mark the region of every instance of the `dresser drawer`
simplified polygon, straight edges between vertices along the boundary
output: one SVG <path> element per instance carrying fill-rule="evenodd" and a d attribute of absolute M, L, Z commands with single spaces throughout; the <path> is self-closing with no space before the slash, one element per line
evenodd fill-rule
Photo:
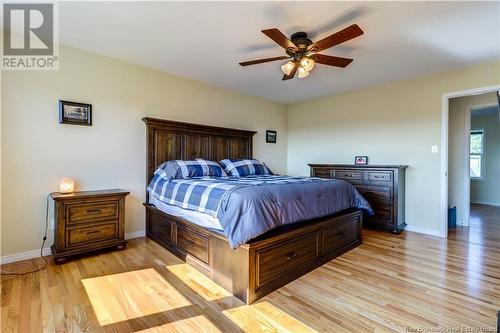
<path fill-rule="evenodd" d="M 392 224 L 392 203 L 389 202 L 377 201 L 378 200 L 370 202 L 371 207 L 374 211 L 374 215 L 372 218 L 376 219 L 376 220 L 384 223 L 385 224 Z"/>
<path fill-rule="evenodd" d="M 340 179 L 345 180 L 352 183 L 363 183 L 364 181 L 364 173 L 363 171 L 349 170 L 336 170 L 334 173 L 336 179 Z"/>
<path fill-rule="evenodd" d="M 97 221 L 111 219 L 117 219 L 119 210 L 119 201 L 109 201 L 107 202 L 93 202 L 78 204 L 68 204 L 66 207 L 67 224 L 72 224 L 76 223 Z"/>
<path fill-rule="evenodd" d="M 332 173 L 331 169 L 323 168 L 314 168 L 313 171 L 313 177 L 326 178 L 330 178 L 332 177 Z"/>
<path fill-rule="evenodd" d="M 180 249 L 185 252 L 197 258 L 207 264 L 208 264 L 209 260 L 208 256 L 209 250 L 209 241 L 208 237 L 204 235 L 193 230 L 178 226 L 177 231 L 177 244 Z"/>
<path fill-rule="evenodd" d="M 376 200 L 383 201 L 389 201 L 388 202 L 392 200 L 392 187 L 388 186 L 375 186 L 361 185 L 357 185 L 356 188 L 369 203 Z"/>
<path fill-rule="evenodd" d="M 90 226 L 86 226 L 67 228 L 66 246 L 70 247 L 75 246 L 85 245 L 91 243 L 114 239 L 118 239 L 118 221 Z"/>
<path fill-rule="evenodd" d="M 385 183 L 391 183 L 392 181 L 392 172 L 388 171 L 387 172 L 381 171 L 368 171 L 367 174 L 367 182 L 372 182 L 376 183 L 380 182 Z"/>
<path fill-rule="evenodd" d="M 359 239 L 360 221 L 356 219 L 352 219 L 354 220 L 344 223 L 328 228 L 324 230 L 324 247 L 325 253 L 328 253 L 340 250 L 344 246 L 349 244 Z"/>
<path fill-rule="evenodd" d="M 319 257 L 319 234 L 316 232 L 298 238 L 292 241 L 286 242 L 272 247 L 259 250 L 256 254 L 256 283 L 258 288 L 270 282 L 278 279 L 282 275 L 298 266 L 303 266 Z"/>

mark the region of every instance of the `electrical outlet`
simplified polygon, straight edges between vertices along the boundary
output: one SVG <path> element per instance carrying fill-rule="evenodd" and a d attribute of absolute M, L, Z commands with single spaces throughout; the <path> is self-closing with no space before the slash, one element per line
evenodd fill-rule
<path fill-rule="evenodd" d="M 431 152 L 434 153 L 438 153 L 438 146 L 432 146 L 431 148 Z"/>

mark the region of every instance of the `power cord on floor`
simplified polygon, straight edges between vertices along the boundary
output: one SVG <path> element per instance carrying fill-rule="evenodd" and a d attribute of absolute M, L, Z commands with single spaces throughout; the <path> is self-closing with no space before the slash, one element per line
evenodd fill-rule
<path fill-rule="evenodd" d="M 46 200 L 46 206 L 45 223 L 44 238 L 43 236 L 42 244 L 40 250 L 40 256 L 44 261 L 44 263 L 40 268 L 20 273 L 18 272 L 8 272 L 0 271 L 0 275 L 7 275 L 20 276 L 24 275 L 38 272 L 42 270 L 48 265 L 48 261 L 43 255 L 43 250 L 47 237 L 48 228 L 49 220 L 49 204 L 50 194 L 48 194 Z"/>

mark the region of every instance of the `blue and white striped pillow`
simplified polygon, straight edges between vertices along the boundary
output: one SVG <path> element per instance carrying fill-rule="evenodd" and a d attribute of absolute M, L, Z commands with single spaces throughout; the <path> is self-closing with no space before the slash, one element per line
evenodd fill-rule
<path fill-rule="evenodd" d="M 225 159 L 218 162 L 221 164 L 228 175 L 236 177 L 242 177 L 252 175 L 271 175 L 273 174 L 269 168 L 263 163 L 255 159 Z"/>
<path fill-rule="evenodd" d="M 165 170 L 167 180 L 168 179 L 185 179 L 195 177 L 203 177 L 207 176 L 220 177 L 227 177 L 226 173 L 218 163 L 214 161 L 201 159 L 197 159 L 193 160 L 174 160 L 168 161 L 162 164 L 159 168 Z"/>

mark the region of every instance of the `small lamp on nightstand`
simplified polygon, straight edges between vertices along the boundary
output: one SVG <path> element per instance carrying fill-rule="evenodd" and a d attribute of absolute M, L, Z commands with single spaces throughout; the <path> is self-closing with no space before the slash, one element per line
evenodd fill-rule
<path fill-rule="evenodd" d="M 68 178 L 63 178 L 60 183 L 60 192 L 63 194 L 69 194 L 74 192 L 74 181 Z"/>

